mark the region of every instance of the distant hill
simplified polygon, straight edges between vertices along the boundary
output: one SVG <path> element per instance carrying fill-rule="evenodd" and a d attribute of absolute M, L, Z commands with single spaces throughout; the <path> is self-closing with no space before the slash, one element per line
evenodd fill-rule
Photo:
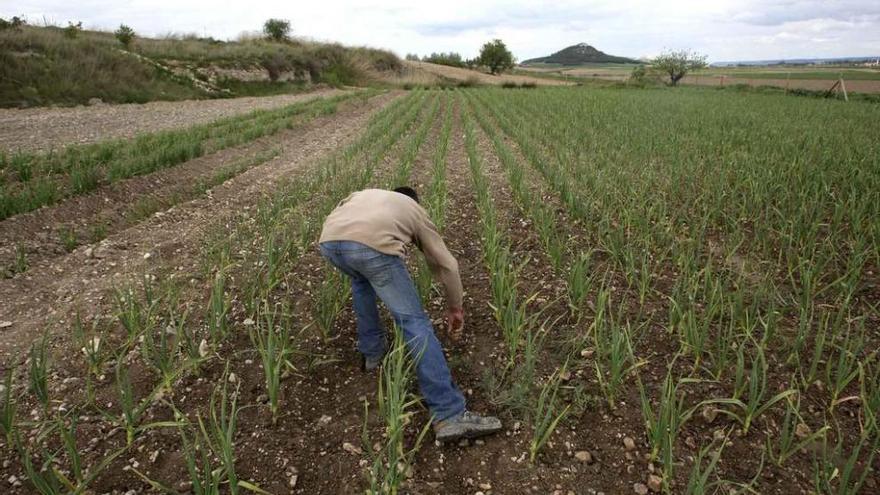
<path fill-rule="evenodd" d="M 549 56 L 531 59 L 523 61 L 520 65 L 541 64 L 578 65 L 592 63 L 631 63 L 635 64 L 640 62 L 629 58 L 609 55 L 585 43 L 580 43 L 563 49 Z"/>

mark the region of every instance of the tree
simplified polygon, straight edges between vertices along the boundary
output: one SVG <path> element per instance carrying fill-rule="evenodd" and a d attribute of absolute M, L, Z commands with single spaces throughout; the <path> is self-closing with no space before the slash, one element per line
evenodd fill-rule
<path fill-rule="evenodd" d="M 668 75 L 670 79 L 670 85 L 676 86 L 681 79 L 689 72 L 706 67 L 707 56 L 688 50 L 664 52 L 653 60 L 652 66 L 658 70 Z"/>
<path fill-rule="evenodd" d="M 422 61 L 442 65 L 457 67 L 464 67 L 464 62 L 460 54 L 453 52 L 446 53 L 440 52 L 442 53 L 431 53 L 431 55 L 423 57 Z"/>
<path fill-rule="evenodd" d="M 496 39 L 491 42 L 484 44 L 477 59 L 479 64 L 488 68 L 492 74 L 496 74 L 512 68 L 514 64 L 514 58 L 512 54 L 500 39 Z"/>
<path fill-rule="evenodd" d="M 18 29 L 22 26 L 26 24 L 26 22 L 23 18 L 18 16 L 15 16 L 8 20 L 0 18 L 0 30 L 11 29 Z"/>
<path fill-rule="evenodd" d="M 420 61 L 420 57 L 417 54 L 413 53 L 409 53 L 405 55 L 405 60 L 410 61 Z"/>
<path fill-rule="evenodd" d="M 114 32 L 116 39 L 127 49 L 129 48 L 135 36 L 134 30 L 130 27 L 122 23 L 119 28 Z"/>
<path fill-rule="evenodd" d="M 266 21 L 263 27 L 263 31 L 267 39 L 278 42 L 282 42 L 289 39 L 291 28 L 290 22 L 285 19 L 277 19 L 273 18 Z"/>

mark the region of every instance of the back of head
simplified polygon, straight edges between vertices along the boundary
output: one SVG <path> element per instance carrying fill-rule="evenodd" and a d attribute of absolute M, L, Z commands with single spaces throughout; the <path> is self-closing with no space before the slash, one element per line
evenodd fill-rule
<path fill-rule="evenodd" d="M 407 186 L 398 187 L 392 190 L 398 193 L 403 194 L 411 198 L 419 204 L 419 200 L 417 192 L 412 188 Z"/>

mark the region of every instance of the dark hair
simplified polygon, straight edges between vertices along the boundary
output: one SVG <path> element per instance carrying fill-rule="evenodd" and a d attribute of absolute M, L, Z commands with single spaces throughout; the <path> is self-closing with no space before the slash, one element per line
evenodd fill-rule
<path fill-rule="evenodd" d="M 403 187 L 398 187 L 392 190 L 395 192 L 406 195 L 414 200 L 418 203 L 419 199 L 417 192 L 413 188 L 406 186 L 401 186 Z"/>

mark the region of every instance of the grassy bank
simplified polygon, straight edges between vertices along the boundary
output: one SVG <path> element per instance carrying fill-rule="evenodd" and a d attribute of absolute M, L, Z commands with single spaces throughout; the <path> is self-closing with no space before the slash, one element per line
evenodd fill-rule
<path fill-rule="evenodd" d="M 381 72 L 399 70 L 400 62 L 392 53 L 376 49 L 346 47 L 341 45 L 298 41 L 273 42 L 257 39 L 229 42 L 189 36 L 170 36 L 160 39 L 136 38 L 127 49 L 110 32 L 78 31 L 72 36 L 60 28 L 24 26 L 0 31 L 0 107 L 18 107 L 85 104 L 95 97 L 109 103 L 142 103 L 150 101 L 266 95 L 302 91 L 319 82 L 335 86 L 365 84 Z"/>

